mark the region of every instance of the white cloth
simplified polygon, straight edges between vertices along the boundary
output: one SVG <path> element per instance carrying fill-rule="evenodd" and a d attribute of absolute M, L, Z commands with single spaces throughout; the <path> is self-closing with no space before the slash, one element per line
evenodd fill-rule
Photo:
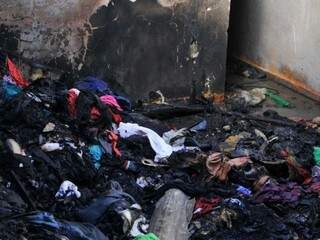
<path fill-rule="evenodd" d="M 74 197 L 79 198 L 81 197 L 81 193 L 78 191 L 78 187 L 73 183 L 71 181 L 65 180 L 61 185 L 58 191 L 55 195 L 56 198 L 63 199 L 67 197 L 76 196 Z"/>
<path fill-rule="evenodd" d="M 19 144 L 13 139 L 7 139 L 6 142 L 7 145 L 11 151 L 15 154 L 26 156 L 25 152 L 23 150 Z"/>
<path fill-rule="evenodd" d="M 171 130 L 167 132 L 164 133 L 162 137 L 165 141 L 166 143 L 171 145 L 174 147 L 183 147 L 186 138 L 185 136 L 187 132 L 187 130 L 186 128 L 182 128 L 182 129 L 175 131 L 177 130 Z M 175 141 L 171 141 L 174 139 L 176 139 Z"/>
<path fill-rule="evenodd" d="M 144 189 L 145 188 L 150 184 L 146 181 L 145 177 L 142 176 L 142 177 L 137 178 L 136 183 L 138 185 L 142 188 Z"/>
<path fill-rule="evenodd" d="M 141 215 L 138 219 L 137 218 L 133 224 L 132 228 L 130 232 L 130 235 L 133 237 L 137 237 L 137 236 L 146 234 L 149 227 L 149 223 L 148 225 L 146 218 L 142 216 Z"/>
<path fill-rule="evenodd" d="M 72 92 L 75 93 L 78 97 L 80 93 L 80 91 L 78 89 L 74 88 L 70 89 L 69 88 L 68 92 Z"/>
<path fill-rule="evenodd" d="M 52 132 L 55 128 L 55 124 L 50 122 L 48 123 L 47 124 L 43 130 L 43 132 Z"/>
<path fill-rule="evenodd" d="M 63 145 L 62 147 L 59 143 L 45 143 L 45 144 L 41 146 L 41 149 L 46 152 L 51 152 L 57 150 L 61 150 L 63 149 Z"/>
<path fill-rule="evenodd" d="M 175 130 L 171 130 L 167 132 L 164 133 L 162 137 L 166 143 L 171 145 L 174 152 L 182 151 L 187 152 L 201 151 L 200 150 L 198 147 L 186 147 L 184 144 L 186 139 L 185 135 L 187 134 L 187 128 L 181 128 L 183 129 Z M 177 139 L 173 141 L 172 141 L 173 139 Z"/>
<path fill-rule="evenodd" d="M 122 138 L 127 138 L 131 136 L 136 135 L 144 136 L 148 137 L 150 144 L 153 150 L 155 151 L 156 155 L 154 161 L 157 162 L 161 162 L 161 160 L 166 158 L 170 156 L 173 152 L 173 148 L 162 139 L 157 133 L 150 129 L 140 126 L 137 124 L 129 123 L 125 123 L 121 122 L 117 130 Z"/>

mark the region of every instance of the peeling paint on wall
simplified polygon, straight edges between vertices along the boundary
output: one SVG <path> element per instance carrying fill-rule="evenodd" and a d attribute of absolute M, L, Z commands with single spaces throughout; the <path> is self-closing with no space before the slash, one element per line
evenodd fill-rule
<path fill-rule="evenodd" d="M 57 0 L 18 0 L 12 1 L 0 0 L 0 23 L 16 33 L 15 37 L 18 41 L 17 42 L 16 50 L 24 57 L 31 59 L 36 59 L 44 63 L 50 63 L 54 65 L 59 65 L 58 61 L 64 59 L 64 63 L 67 63 L 71 68 L 80 69 L 85 58 L 88 40 L 92 31 L 89 21 L 91 15 L 95 13 L 98 8 L 109 5 L 110 0 L 67 0 L 63 1 Z M 12 42 L 12 39 L 7 40 Z"/>

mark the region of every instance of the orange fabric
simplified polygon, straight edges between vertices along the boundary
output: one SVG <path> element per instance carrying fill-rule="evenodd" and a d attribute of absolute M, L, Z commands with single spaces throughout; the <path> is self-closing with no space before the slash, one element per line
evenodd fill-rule
<path fill-rule="evenodd" d="M 222 155 L 221 153 L 214 153 L 210 155 L 209 155 L 206 161 L 206 166 L 208 171 L 211 176 L 209 179 L 216 178 L 223 182 L 227 181 L 228 179 L 228 174 L 231 169 L 231 165 L 226 162 L 223 162 Z"/>
<path fill-rule="evenodd" d="M 9 73 L 11 77 L 19 87 L 25 88 L 26 87 L 30 85 L 26 79 L 25 80 L 21 72 L 18 67 L 14 64 L 15 63 L 8 58 L 7 59 L 7 65 Z"/>
<path fill-rule="evenodd" d="M 232 167 L 234 167 L 239 168 L 244 166 L 250 161 L 250 157 L 241 157 L 229 160 L 225 157 L 223 157 L 221 153 L 217 152 L 209 155 L 206 160 L 206 167 L 208 171 L 211 176 L 209 179 L 210 181 L 213 177 L 218 179 L 222 182 L 224 182 L 228 180 L 228 175 Z"/>

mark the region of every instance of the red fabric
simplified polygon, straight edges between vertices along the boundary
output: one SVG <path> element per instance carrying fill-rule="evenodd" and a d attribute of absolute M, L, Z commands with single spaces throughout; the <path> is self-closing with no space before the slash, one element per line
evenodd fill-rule
<path fill-rule="evenodd" d="M 216 197 L 209 199 L 201 197 L 196 200 L 194 211 L 193 219 L 197 218 L 201 216 L 209 213 L 221 202 L 221 198 L 220 197 Z"/>
<path fill-rule="evenodd" d="M 98 108 L 94 106 L 94 107 L 91 108 L 90 115 L 91 119 L 96 120 L 100 118 L 101 117 L 101 113 L 99 109 Z"/>
<path fill-rule="evenodd" d="M 30 85 L 26 79 L 25 80 L 21 72 L 18 67 L 14 64 L 15 63 L 8 58 L 7 59 L 7 65 L 9 73 L 11 77 L 19 87 L 25 88 L 26 87 Z"/>
<path fill-rule="evenodd" d="M 112 117 L 113 122 L 116 122 L 114 123 L 119 124 L 121 121 L 122 123 L 122 118 L 120 114 L 117 114 L 113 112 L 113 111 L 109 109 L 109 111 Z"/>
<path fill-rule="evenodd" d="M 78 96 L 74 91 L 69 90 L 67 95 L 68 107 L 69 116 L 73 118 L 75 118 L 76 114 L 76 103 Z"/>
<path fill-rule="evenodd" d="M 116 134 L 110 131 L 108 131 L 107 135 L 108 139 L 111 143 L 112 149 L 114 155 L 119 158 L 121 157 L 121 153 L 120 150 L 119 150 L 117 145 L 118 145 L 119 136 Z"/>

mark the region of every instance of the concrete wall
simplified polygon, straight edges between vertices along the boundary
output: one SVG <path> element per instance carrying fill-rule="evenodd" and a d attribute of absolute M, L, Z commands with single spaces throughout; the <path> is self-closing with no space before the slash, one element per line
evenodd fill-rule
<path fill-rule="evenodd" d="M 282 81 L 300 91 L 311 95 L 315 98 L 320 99 L 320 30 L 319 26 L 320 20 L 320 0 L 296 0 L 292 1 L 282 0 L 233 0 L 231 9 L 230 32 L 230 50 L 233 55 L 264 69 L 265 70 L 282 79 Z"/>
<path fill-rule="evenodd" d="M 109 0 L 16 0 L 12 1 L 0 0 L 0 47 L 10 51 L 17 52 L 26 58 L 57 66 L 63 68 L 81 68 L 84 59 L 86 55 L 87 44 L 91 29 L 89 22 L 90 17 L 100 6 L 108 4 Z"/>
<path fill-rule="evenodd" d="M 79 71 L 82 75 L 91 74 L 114 82 L 122 88 L 124 92 L 136 98 L 145 98 L 151 90 L 160 90 L 167 96 L 171 97 L 188 96 L 194 84 L 198 93 L 203 91 L 205 83 L 210 91 L 209 95 L 221 97 L 224 91 L 227 38 L 227 32 L 229 17 L 230 0 L 77 0 L 16 0 L 12 1 L 0 0 L 0 48 L 19 53 L 23 57 L 66 70 Z M 197 58 L 190 59 L 190 50 L 196 41 Z"/>

